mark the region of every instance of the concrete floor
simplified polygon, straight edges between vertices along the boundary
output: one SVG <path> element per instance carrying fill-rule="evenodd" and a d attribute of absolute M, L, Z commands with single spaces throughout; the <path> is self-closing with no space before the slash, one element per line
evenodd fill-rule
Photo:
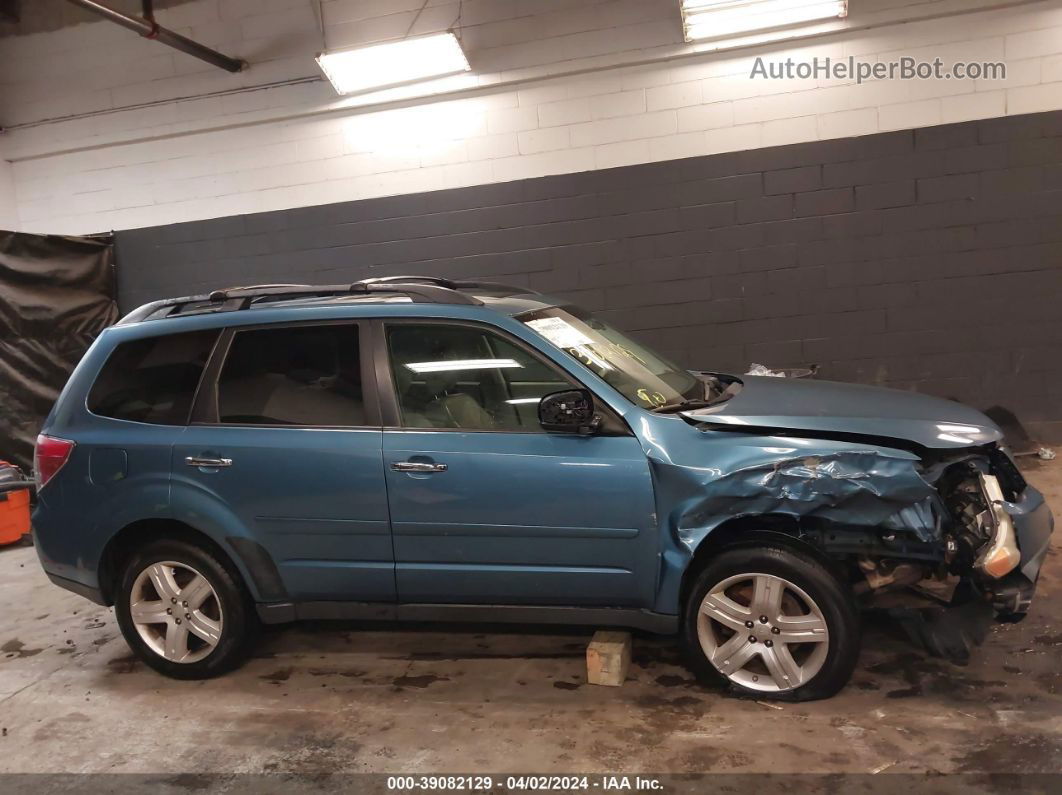
<path fill-rule="evenodd" d="M 1021 625 L 996 626 L 969 666 L 959 667 L 925 656 L 886 623 L 867 627 L 864 653 L 851 685 L 833 700 L 800 705 L 775 705 L 731 698 L 696 685 L 679 663 L 674 641 L 637 636 L 630 680 L 620 689 L 584 685 L 584 648 L 591 630 L 461 627 L 401 627 L 320 624 L 296 626 L 268 632 L 254 659 L 240 671 L 210 682 L 167 681 L 132 659 L 110 612 L 50 585 L 29 547 L 0 549 L 0 772 L 112 772 L 193 773 L 288 772 L 314 775 L 349 772 L 847 772 L 1062 772 L 1062 532 L 1057 535 L 1031 616 Z M 1027 475 L 1055 507 L 1062 506 L 1062 461 L 1032 465 Z"/>

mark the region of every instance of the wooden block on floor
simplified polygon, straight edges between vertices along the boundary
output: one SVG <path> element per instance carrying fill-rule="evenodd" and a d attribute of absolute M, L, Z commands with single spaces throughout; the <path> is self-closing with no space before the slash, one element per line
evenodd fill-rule
<path fill-rule="evenodd" d="M 597 631 L 587 649 L 586 657 L 587 669 L 587 681 L 591 684 L 610 686 L 619 686 L 623 684 L 630 666 L 632 641 L 630 633 L 621 631 Z"/>

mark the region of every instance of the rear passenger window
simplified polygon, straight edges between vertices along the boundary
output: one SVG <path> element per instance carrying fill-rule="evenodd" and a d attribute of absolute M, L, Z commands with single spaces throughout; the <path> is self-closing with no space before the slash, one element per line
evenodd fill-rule
<path fill-rule="evenodd" d="M 183 425 L 187 423 L 195 392 L 218 333 L 215 329 L 148 338 L 122 343 L 113 351 L 89 393 L 87 407 L 97 415 L 154 424 Z"/>
<path fill-rule="evenodd" d="M 366 424 L 361 380 L 357 325 L 337 324 L 240 331 L 235 334 L 218 382 L 218 415 L 220 423 L 311 426 L 357 426 Z"/>

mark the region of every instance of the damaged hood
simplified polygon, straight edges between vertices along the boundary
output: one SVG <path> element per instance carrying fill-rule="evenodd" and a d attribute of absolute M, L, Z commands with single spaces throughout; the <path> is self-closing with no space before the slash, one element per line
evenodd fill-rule
<path fill-rule="evenodd" d="M 719 426 L 822 435 L 877 437 L 901 440 L 936 449 L 963 448 L 999 441 L 1002 437 L 1000 429 L 983 413 L 962 404 L 913 392 L 827 381 L 756 376 L 740 376 L 744 386 L 734 397 L 722 404 L 683 413 L 687 418 L 713 426 Z"/>

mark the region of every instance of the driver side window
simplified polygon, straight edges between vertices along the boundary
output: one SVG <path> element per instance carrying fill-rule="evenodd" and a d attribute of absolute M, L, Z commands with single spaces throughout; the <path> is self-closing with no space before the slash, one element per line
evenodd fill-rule
<path fill-rule="evenodd" d="M 443 428 L 508 432 L 542 432 L 537 415 L 538 401 L 545 395 L 568 388 L 572 384 L 552 368 L 522 348 L 485 329 L 454 324 L 398 324 L 387 327 L 387 338 L 392 370 L 403 428 Z"/>

